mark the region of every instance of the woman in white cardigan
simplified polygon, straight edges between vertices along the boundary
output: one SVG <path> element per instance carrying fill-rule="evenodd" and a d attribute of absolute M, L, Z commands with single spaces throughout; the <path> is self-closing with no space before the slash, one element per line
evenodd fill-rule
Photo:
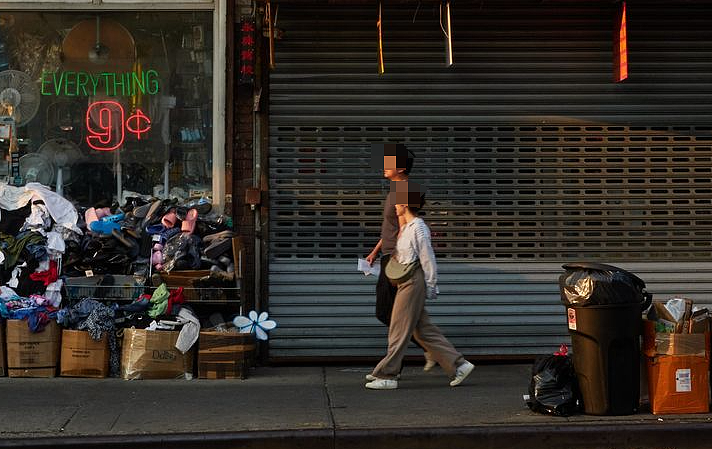
<path fill-rule="evenodd" d="M 415 195 L 415 201 L 411 193 L 398 192 L 395 207 L 397 215 L 405 217 L 406 223 L 402 226 L 398 239 L 395 252 L 391 255 L 404 265 L 419 260 L 420 265 L 409 279 L 399 284 L 394 304 L 388 336 L 388 350 L 386 355 L 366 378 L 369 382 L 365 386 L 370 389 L 395 389 L 399 386 L 397 379 L 408 344 L 412 335 L 451 378 L 450 386 L 457 386 L 473 371 L 474 366 L 463 357 L 431 322 L 425 307 L 425 300 L 437 298 L 437 267 L 433 250 L 431 244 L 429 228 L 417 214 L 424 204 L 425 195 Z"/>

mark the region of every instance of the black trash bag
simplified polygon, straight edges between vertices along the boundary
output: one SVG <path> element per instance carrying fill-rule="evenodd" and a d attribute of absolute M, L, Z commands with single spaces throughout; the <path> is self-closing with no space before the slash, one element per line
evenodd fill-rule
<path fill-rule="evenodd" d="M 552 355 L 541 356 L 536 359 L 532 368 L 532 377 L 529 389 L 529 398 L 526 403 L 532 411 L 544 414 L 559 416 L 569 416 L 578 412 L 580 408 L 580 394 L 572 360 L 567 354 L 567 345 L 561 345 L 560 351 Z"/>
<path fill-rule="evenodd" d="M 649 295 L 645 290 L 645 283 L 641 279 L 629 272 L 611 265 L 592 263 L 563 264 L 566 272 L 559 277 L 561 299 L 565 306 L 578 306 L 645 303 Z"/>

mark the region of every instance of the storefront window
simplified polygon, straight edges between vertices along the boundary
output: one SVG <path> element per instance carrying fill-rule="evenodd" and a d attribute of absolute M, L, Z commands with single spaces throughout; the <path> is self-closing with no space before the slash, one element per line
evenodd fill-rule
<path fill-rule="evenodd" d="M 0 147 L 7 163 L 0 164 L 0 177 L 17 186 L 34 181 L 48 185 L 79 205 L 91 205 L 101 200 L 121 201 L 135 194 L 163 197 L 168 193 L 176 197 L 210 196 L 212 187 L 212 141 L 213 47 L 212 12 L 147 11 L 143 12 L 10 12 L 0 13 L 0 130 L 4 120 L 15 122 L 16 146 L 0 133 Z"/>

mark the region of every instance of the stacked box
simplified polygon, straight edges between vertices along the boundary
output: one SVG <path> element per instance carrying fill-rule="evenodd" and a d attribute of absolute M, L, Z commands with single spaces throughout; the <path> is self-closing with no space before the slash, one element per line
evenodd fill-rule
<path fill-rule="evenodd" d="M 0 377 L 6 376 L 6 371 L 7 363 L 6 365 L 5 346 L 5 326 L 2 320 L 0 320 Z"/>
<path fill-rule="evenodd" d="M 87 331 L 72 330 L 63 330 L 62 335 L 61 360 L 60 363 L 60 375 L 66 377 L 83 377 L 102 378 L 108 376 L 109 366 L 109 351 L 107 334 L 103 335 L 101 340 L 97 341 L 92 339 L 90 335 Z"/>
<path fill-rule="evenodd" d="M 253 335 L 249 333 L 234 333 L 211 331 L 201 331 L 199 336 L 198 367 L 199 377 L 207 379 L 247 379 L 248 369 L 253 363 L 256 346 Z"/>
<path fill-rule="evenodd" d="M 649 397 L 652 414 L 661 414 L 705 413 L 709 412 L 709 375 L 710 353 L 710 332 L 689 334 L 675 333 L 656 333 L 652 322 L 646 321 L 644 327 L 644 346 L 646 355 L 649 387 Z"/>
<path fill-rule="evenodd" d="M 124 329 L 121 366 L 122 376 L 126 380 L 139 379 L 167 379 L 176 378 L 191 379 L 193 375 L 193 364 L 192 349 L 184 354 L 174 347 L 179 335 L 179 331 L 156 331 L 141 329 Z"/>
<path fill-rule="evenodd" d="M 6 324 L 7 361 L 8 373 L 9 377 L 55 377 L 59 355 L 61 334 L 60 329 L 55 321 L 50 321 L 41 332 L 34 333 L 29 330 L 27 321 L 21 320 L 8 320 Z"/>

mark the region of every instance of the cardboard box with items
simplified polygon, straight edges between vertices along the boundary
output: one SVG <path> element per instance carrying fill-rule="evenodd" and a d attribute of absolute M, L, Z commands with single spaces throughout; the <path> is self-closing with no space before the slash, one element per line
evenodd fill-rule
<path fill-rule="evenodd" d="M 55 321 L 51 321 L 39 332 L 30 332 L 27 320 L 7 320 L 6 340 L 8 375 L 12 377 L 55 377 L 57 368 L 61 336 L 60 328 Z"/>
<path fill-rule="evenodd" d="M 650 405 L 653 414 L 705 413 L 709 412 L 710 317 L 707 309 L 696 309 L 690 299 L 673 298 L 665 303 L 659 302 L 653 303 L 644 326 L 644 353 L 647 359 Z"/>
<path fill-rule="evenodd" d="M 101 340 L 97 341 L 92 339 L 89 332 L 80 330 L 71 330 L 65 329 L 62 333 L 62 340 L 60 370 L 60 375 L 67 377 L 87 377 L 102 378 L 108 376 L 109 366 L 109 348 L 107 334 L 103 335 Z"/>

